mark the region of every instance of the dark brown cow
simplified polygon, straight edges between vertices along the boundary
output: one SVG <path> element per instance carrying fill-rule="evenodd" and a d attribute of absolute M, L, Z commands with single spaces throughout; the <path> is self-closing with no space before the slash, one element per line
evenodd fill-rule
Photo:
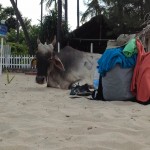
<path fill-rule="evenodd" d="M 69 46 L 67 46 L 60 51 L 60 53 L 55 53 L 53 50 L 55 42 L 55 39 L 51 44 L 47 45 L 43 45 L 40 41 L 41 40 L 37 40 L 38 46 L 38 50 L 36 55 L 37 63 L 37 71 L 36 82 L 40 84 L 46 83 L 44 82 L 47 81 L 47 86 L 50 87 L 58 88 L 67 89 L 74 83 L 78 81 L 82 81 L 89 84 L 92 84 L 93 74 L 97 64 L 97 60 L 102 55 L 98 54 L 94 54 L 85 52 L 82 52 L 73 48 Z"/>

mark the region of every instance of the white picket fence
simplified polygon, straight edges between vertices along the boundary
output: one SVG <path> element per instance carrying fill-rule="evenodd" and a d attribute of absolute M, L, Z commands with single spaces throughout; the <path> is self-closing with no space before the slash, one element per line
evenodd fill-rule
<path fill-rule="evenodd" d="M 35 56 L 23 55 L 14 55 L 16 56 L 9 55 L 5 56 L 7 55 L 3 55 L 1 59 L 1 55 L 0 58 L 0 63 L 2 58 L 2 68 L 5 69 L 3 68 L 18 69 L 30 69 L 31 67 L 31 62 L 34 57 Z"/>

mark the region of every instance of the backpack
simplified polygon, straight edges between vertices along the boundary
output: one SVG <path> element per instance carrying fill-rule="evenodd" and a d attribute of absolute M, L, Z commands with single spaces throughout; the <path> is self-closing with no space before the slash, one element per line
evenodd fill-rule
<path fill-rule="evenodd" d="M 133 68 L 121 68 L 120 65 L 116 65 L 115 67 L 110 70 L 110 71 L 106 73 L 106 76 L 102 77 L 102 87 L 103 96 L 105 100 L 123 100 L 128 100 L 134 98 L 134 97 L 131 92 L 130 89 L 131 82 L 133 73 Z"/>
<path fill-rule="evenodd" d="M 99 84 L 98 89 L 93 91 L 92 96 L 93 99 L 96 100 L 111 101 L 118 100 L 116 101 L 133 100 L 134 98 L 130 90 L 130 86 L 132 78 L 133 72 L 133 68 L 129 68 L 125 69 L 120 67 L 120 65 L 116 65 L 115 67 L 105 74 L 107 75 L 103 77 L 100 74 L 99 80 Z"/>

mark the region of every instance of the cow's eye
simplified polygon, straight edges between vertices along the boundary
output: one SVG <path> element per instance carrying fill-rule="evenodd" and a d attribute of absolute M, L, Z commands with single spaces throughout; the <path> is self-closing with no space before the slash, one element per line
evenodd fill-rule
<path fill-rule="evenodd" d="M 49 58 L 48 61 L 52 61 L 52 58 Z"/>
<path fill-rule="evenodd" d="M 50 61 L 54 60 L 53 59 L 53 57 L 51 57 L 47 60 Z"/>

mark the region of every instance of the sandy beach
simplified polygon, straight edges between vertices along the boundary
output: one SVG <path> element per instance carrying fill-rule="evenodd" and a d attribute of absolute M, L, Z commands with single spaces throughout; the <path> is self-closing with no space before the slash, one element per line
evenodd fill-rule
<path fill-rule="evenodd" d="M 22 73 L 15 74 L 10 72 L 10 79 L 14 74 L 15 77 L 10 84 L 7 84 L 7 78 L 5 72 L 0 78 L 0 150 L 150 150 L 150 105 L 145 106 L 134 102 L 116 102 L 118 101 L 109 102 L 90 100 L 85 97 L 72 98 L 69 94 L 71 90 L 64 90 L 51 88 L 47 88 L 46 85 L 39 85 L 35 83 L 35 75 L 26 75 Z"/>

